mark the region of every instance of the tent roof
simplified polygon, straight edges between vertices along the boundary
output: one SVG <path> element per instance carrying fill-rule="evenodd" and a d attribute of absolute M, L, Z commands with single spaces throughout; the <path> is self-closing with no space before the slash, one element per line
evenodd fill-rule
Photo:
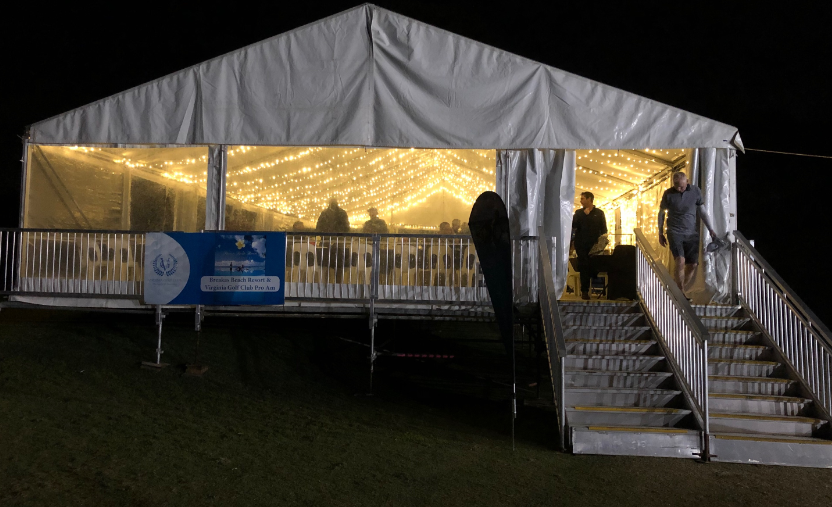
<path fill-rule="evenodd" d="M 29 126 L 32 143 L 84 144 L 149 144 L 326 145 L 440 148 L 601 148 L 614 149 L 732 147 L 742 148 L 736 128 L 511 54 L 374 6 L 365 4 Z"/>

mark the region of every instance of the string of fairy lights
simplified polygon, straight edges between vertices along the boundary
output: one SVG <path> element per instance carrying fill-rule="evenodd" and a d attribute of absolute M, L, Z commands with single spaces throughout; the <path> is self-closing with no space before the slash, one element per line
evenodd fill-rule
<path fill-rule="evenodd" d="M 395 215 L 422 204 L 437 192 L 444 192 L 470 206 L 483 191 L 493 190 L 496 156 L 494 151 L 482 150 L 367 149 L 363 148 L 335 148 L 313 147 L 288 152 L 284 149 L 277 157 L 273 157 L 274 147 L 247 147 L 245 159 L 229 160 L 226 185 L 228 196 L 239 201 L 312 221 L 316 220 L 331 198 L 337 199 L 341 207 L 346 210 L 352 224 L 357 225 L 369 219 L 367 208 L 376 207 L 381 216 Z"/>
<path fill-rule="evenodd" d="M 618 231 L 624 234 L 631 234 L 635 228 L 640 227 L 648 238 L 657 240 L 658 233 L 657 220 L 658 207 L 663 191 L 669 187 L 669 177 L 673 168 L 684 165 L 685 150 L 672 150 L 643 149 L 645 150 L 581 150 L 576 153 L 576 196 L 575 207 L 579 207 L 580 192 L 589 191 L 595 194 L 595 205 L 604 210 L 607 221 L 608 231 L 612 234 Z M 623 241 L 627 242 L 627 238 L 611 237 L 611 246 Z"/>
<path fill-rule="evenodd" d="M 226 185 L 228 199 L 314 223 L 333 197 L 347 212 L 352 225 L 357 226 L 369 219 L 367 209 L 376 207 L 382 217 L 395 216 L 424 203 L 441 191 L 470 206 L 483 191 L 495 189 L 496 151 L 475 149 L 455 150 L 366 148 L 362 147 L 293 147 L 229 146 Z M 615 230 L 617 209 L 620 230 L 629 231 L 640 226 L 648 235 L 655 234 L 658 200 L 668 183 L 654 181 L 657 175 L 683 162 L 685 150 L 593 150 L 576 151 L 576 208 L 582 191 L 592 191 L 596 197 L 596 205 L 605 210 L 611 233 Z M 180 156 L 150 161 L 139 150 L 133 152 L 108 148 L 75 146 L 70 149 L 132 168 L 151 170 L 165 178 L 186 184 L 207 188 L 207 150 L 203 148 L 187 148 L 187 157 Z M 181 155 L 184 148 L 169 148 L 166 152 Z M 657 199 L 654 195 L 653 187 L 659 188 Z"/>
<path fill-rule="evenodd" d="M 314 222 L 331 198 L 337 198 L 340 206 L 347 211 L 352 225 L 358 225 L 369 219 L 367 211 L 371 206 L 377 208 L 380 214 L 393 216 L 424 203 L 436 193 L 445 192 L 469 207 L 483 191 L 494 189 L 496 155 L 494 150 L 446 150 L 309 147 L 269 147 L 235 146 L 229 148 L 226 182 L 227 198 L 251 205 Z M 74 146 L 71 150 L 95 154 L 97 158 L 132 168 L 150 170 L 163 177 L 182 183 L 207 187 L 207 153 L 198 156 L 151 161 L 140 159 L 140 153 L 128 157 L 129 150 Z M 168 153 L 179 148 L 163 149 Z"/>

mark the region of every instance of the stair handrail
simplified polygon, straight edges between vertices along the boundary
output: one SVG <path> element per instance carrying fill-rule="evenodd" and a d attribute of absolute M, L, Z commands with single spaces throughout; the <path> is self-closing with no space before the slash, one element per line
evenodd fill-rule
<path fill-rule="evenodd" d="M 639 227 L 635 229 L 637 253 L 637 278 L 638 290 L 647 314 L 656 329 L 674 369 L 680 378 L 682 386 L 691 402 L 693 413 L 703 431 L 703 457 L 708 460 L 709 454 L 708 356 L 709 331 L 697 316 L 691 305 Z"/>
<path fill-rule="evenodd" d="M 732 291 L 738 302 L 760 326 L 777 347 L 790 368 L 799 376 L 801 382 L 813 396 L 815 405 L 827 420 L 832 420 L 832 338 L 832 334 L 829 329 L 807 306 L 739 231 L 734 231 L 735 241 L 732 246 Z"/>
<path fill-rule="evenodd" d="M 553 386 L 561 448 L 565 450 L 568 441 L 565 400 L 565 367 L 566 347 L 558 304 L 558 294 L 556 293 L 550 255 L 554 250 L 553 245 L 557 238 L 546 238 L 541 234 L 538 241 L 539 249 L 538 289 L 539 293 L 538 299 L 540 306 L 550 374 Z"/>

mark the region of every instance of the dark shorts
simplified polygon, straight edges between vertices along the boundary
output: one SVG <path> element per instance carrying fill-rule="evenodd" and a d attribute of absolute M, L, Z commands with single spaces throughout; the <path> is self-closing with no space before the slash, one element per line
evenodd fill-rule
<path fill-rule="evenodd" d="M 679 235 L 668 232 L 667 237 L 668 245 L 672 255 L 675 258 L 684 256 L 685 264 L 697 264 L 699 256 L 699 235 Z"/>

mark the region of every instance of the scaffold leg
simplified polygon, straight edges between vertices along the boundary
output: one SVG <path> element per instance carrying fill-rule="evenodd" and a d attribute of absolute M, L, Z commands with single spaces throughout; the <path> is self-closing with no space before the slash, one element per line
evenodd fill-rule
<path fill-rule="evenodd" d="M 160 369 L 169 365 L 166 363 L 161 363 L 161 354 L 163 354 L 162 345 L 162 323 L 165 315 L 162 309 L 161 305 L 157 305 L 156 308 L 157 341 L 156 356 L 156 362 L 147 362 L 149 361 L 142 362 L 142 366 L 155 369 Z"/>

